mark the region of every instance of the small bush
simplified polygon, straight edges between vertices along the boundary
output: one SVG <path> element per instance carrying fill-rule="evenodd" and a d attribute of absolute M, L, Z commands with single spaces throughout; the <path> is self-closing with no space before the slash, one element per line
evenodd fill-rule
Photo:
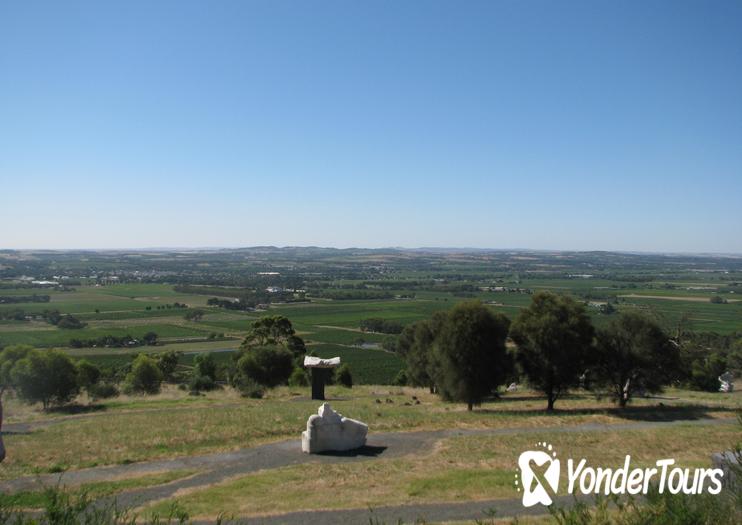
<path fill-rule="evenodd" d="M 155 360 L 145 354 L 141 354 L 133 361 L 131 371 L 127 376 L 125 390 L 128 393 L 137 393 L 154 394 L 159 393 L 163 375 Z"/>
<path fill-rule="evenodd" d="M 398 372 L 393 381 L 393 384 L 397 386 L 406 386 L 408 383 L 408 378 L 407 373 L 405 369 L 403 369 Z"/>
<path fill-rule="evenodd" d="M 291 375 L 288 380 L 289 386 L 296 387 L 305 387 L 309 385 L 309 379 L 305 370 L 299 367 L 295 367 Z"/>
<path fill-rule="evenodd" d="M 353 384 L 353 380 L 351 370 L 348 364 L 342 364 L 337 370 L 335 376 L 336 382 L 341 385 L 348 388 L 352 388 Z"/>
<path fill-rule="evenodd" d="M 261 385 L 255 381 L 249 378 L 241 377 L 238 381 L 236 387 L 240 392 L 242 396 L 255 399 L 261 399 L 264 395 L 265 387 Z"/>
<path fill-rule="evenodd" d="M 119 396 L 119 391 L 115 384 L 107 383 L 97 383 L 89 388 L 88 392 L 90 396 L 93 400 L 102 399 L 107 399 Z"/>
<path fill-rule="evenodd" d="M 214 390 L 218 388 L 217 384 L 212 377 L 208 376 L 200 375 L 194 375 L 191 380 L 189 384 L 189 390 L 192 392 L 210 391 Z"/>

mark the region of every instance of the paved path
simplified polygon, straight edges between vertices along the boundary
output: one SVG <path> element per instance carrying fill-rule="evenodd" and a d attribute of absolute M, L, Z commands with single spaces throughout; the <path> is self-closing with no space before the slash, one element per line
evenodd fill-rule
<path fill-rule="evenodd" d="M 737 423 L 734 418 L 662 422 L 631 422 L 609 425 L 592 423 L 569 426 L 547 427 L 521 427 L 486 429 L 470 429 L 385 433 L 370 434 L 366 447 L 349 453 L 310 455 L 301 453 L 298 439 L 274 443 L 233 451 L 155 461 L 78 470 L 65 473 L 20 478 L 0 483 L 0 492 L 13 492 L 21 490 L 38 490 L 41 485 L 55 485 L 61 481 L 68 486 L 127 477 L 137 477 L 157 472 L 186 469 L 200 471 L 196 474 L 167 484 L 124 492 L 115 497 L 121 507 L 137 506 L 172 497 L 177 491 L 209 486 L 235 476 L 245 475 L 259 470 L 277 468 L 291 465 L 320 462 L 350 462 L 366 460 L 376 457 L 391 458 L 429 452 L 438 440 L 460 436 L 597 432 L 635 430 L 682 425 L 715 425 Z M 396 523 L 398 518 L 414 521 L 418 513 L 438 519 L 466 519 L 483 518 L 482 510 L 491 507 L 495 501 L 485 502 L 469 502 L 452 505 L 429 505 L 399 506 L 377 509 L 375 515 L 381 523 L 387 522 Z M 291 523 L 296 524 L 369 523 L 369 509 L 300 512 L 277 516 L 255 518 L 249 523 Z M 497 500 L 498 516 L 504 511 L 523 512 L 519 500 Z"/>

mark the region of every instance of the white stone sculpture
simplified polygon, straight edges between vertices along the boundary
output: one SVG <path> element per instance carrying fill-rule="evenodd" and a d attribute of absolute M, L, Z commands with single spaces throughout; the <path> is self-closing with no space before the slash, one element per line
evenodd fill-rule
<path fill-rule="evenodd" d="M 326 367 L 328 368 L 340 366 L 340 357 L 336 357 L 327 359 L 323 359 L 318 357 L 312 356 L 304 356 L 304 367 Z"/>
<path fill-rule="evenodd" d="M 734 390 L 734 386 L 733 382 L 734 376 L 728 371 L 718 377 L 720 384 L 719 391 L 725 393 L 732 393 Z"/>
<path fill-rule="evenodd" d="M 318 413 L 309 417 L 306 431 L 302 432 L 302 451 L 306 453 L 317 453 L 325 451 L 344 451 L 356 449 L 365 445 L 369 426 L 362 422 L 344 417 L 332 409 L 329 403 L 324 403 L 318 408 Z"/>

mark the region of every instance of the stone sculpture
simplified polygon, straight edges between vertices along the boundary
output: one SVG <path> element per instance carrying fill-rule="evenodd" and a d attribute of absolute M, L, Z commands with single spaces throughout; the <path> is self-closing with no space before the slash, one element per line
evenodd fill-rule
<path fill-rule="evenodd" d="M 304 361 L 304 367 L 311 369 L 312 379 L 312 400 L 325 400 L 324 387 L 331 375 L 332 369 L 340 365 L 340 357 L 325 359 L 313 356 L 305 356 Z"/>
<path fill-rule="evenodd" d="M 720 385 L 719 391 L 725 393 L 732 393 L 734 390 L 734 386 L 733 382 L 734 376 L 728 371 L 727 371 L 717 378 L 719 379 Z"/>
<path fill-rule="evenodd" d="M 344 417 L 332 409 L 329 403 L 324 403 L 318 408 L 318 413 L 309 417 L 306 431 L 302 432 L 302 451 L 306 453 L 317 453 L 327 451 L 344 451 L 356 449 L 365 445 L 369 426 L 362 422 Z"/>

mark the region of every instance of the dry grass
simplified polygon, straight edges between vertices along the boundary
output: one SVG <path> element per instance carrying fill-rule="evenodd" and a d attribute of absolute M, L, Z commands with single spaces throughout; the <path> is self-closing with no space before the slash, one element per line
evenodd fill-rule
<path fill-rule="evenodd" d="M 260 472 L 203 489 L 180 494 L 176 499 L 192 516 L 210 517 L 225 509 L 239 516 L 261 515 L 303 510 L 374 507 L 384 505 L 407 504 L 518 497 L 513 481 L 518 456 L 522 451 L 532 447 L 537 439 L 553 444 L 560 457 L 586 458 L 590 464 L 607 467 L 621 467 L 626 454 L 630 454 L 636 466 L 654 464 L 655 460 L 671 457 L 684 467 L 708 466 L 710 453 L 727 448 L 739 439 L 739 427 L 732 425 L 704 427 L 688 425 L 668 429 L 570 434 L 516 435 L 504 437 L 482 436 L 453 438 L 445 441 L 429 455 L 341 464 L 307 464 Z M 173 502 L 167 500 L 147 509 L 161 512 Z M 308 497 L 308 489 L 314 494 L 332 494 L 331 498 Z"/>
<path fill-rule="evenodd" d="M 8 456 L 0 472 L 0 480 L 35 473 L 207 453 L 241 448 L 267 442 L 297 437 L 304 427 L 307 416 L 315 411 L 318 403 L 309 399 L 309 389 L 278 388 L 262 400 L 243 399 L 230 389 L 197 397 L 169 387 L 161 395 L 149 397 L 121 397 L 103 403 L 98 411 L 79 415 L 45 414 L 11 400 L 5 407 L 9 422 L 55 420 L 55 424 L 38 427 L 30 433 L 5 435 Z M 573 425 L 583 423 L 619 423 L 637 419 L 692 419 L 700 417 L 730 417 L 742 397 L 717 395 L 714 403 L 702 398 L 686 401 L 638 400 L 635 406 L 625 411 L 615 408 L 609 400 L 599 401 L 587 394 L 560 400 L 557 413 L 549 414 L 543 411 L 544 400 L 528 392 L 509 395 L 499 402 L 486 403 L 472 413 L 467 413 L 463 405 L 443 403 L 438 397 L 420 389 L 363 386 L 351 390 L 331 386 L 328 393 L 334 407 L 346 415 L 366 421 L 375 432 L 461 428 L 505 428 Z M 422 404 L 409 404 L 414 394 Z"/>

